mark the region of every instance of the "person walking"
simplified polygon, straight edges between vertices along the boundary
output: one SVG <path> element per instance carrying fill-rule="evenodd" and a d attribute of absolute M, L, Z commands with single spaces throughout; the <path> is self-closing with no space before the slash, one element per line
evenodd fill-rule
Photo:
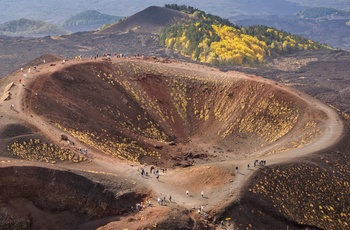
<path fill-rule="evenodd" d="M 203 199 L 204 196 L 204 191 L 201 191 L 201 195 Z"/>
<path fill-rule="evenodd" d="M 186 195 L 189 196 L 189 192 L 190 191 L 186 190 Z"/>

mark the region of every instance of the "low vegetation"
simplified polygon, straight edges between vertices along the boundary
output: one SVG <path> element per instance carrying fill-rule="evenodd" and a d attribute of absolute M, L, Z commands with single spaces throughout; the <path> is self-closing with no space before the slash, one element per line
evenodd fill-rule
<path fill-rule="evenodd" d="M 80 141 L 85 143 L 92 147 L 112 156 L 120 159 L 127 160 L 133 162 L 138 162 L 138 159 L 142 156 L 147 156 L 159 158 L 161 157 L 160 153 L 141 147 L 137 141 L 131 139 L 126 137 L 113 135 L 105 129 L 100 133 L 96 133 L 91 131 L 85 130 L 81 130 L 70 128 L 66 128 L 56 122 L 56 126 L 76 138 Z"/>
<path fill-rule="evenodd" d="M 67 148 L 63 148 L 53 144 L 49 143 L 45 143 L 38 139 L 30 139 L 27 141 L 21 141 L 15 142 L 8 146 L 8 150 L 15 156 L 21 159 L 32 161 L 44 162 L 49 163 L 55 163 L 58 161 L 70 161 L 75 163 L 84 162 L 90 161 L 85 157 L 74 153 L 71 149 Z"/>
<path fill-rule="evenodd" d="M 315 226 L 321 229 L 348 229 L 350 226 L 350 207 L 348 199 L 350 195 L 349 174 L 349 163 L 345 164 L 338 161 L 333 162 L 329 159 L 322 158 L 323 162 L 320 166 L 305 163 L 301 164 L 291 164 L 287 166 L 278 166 L 271 168 L 265 168 L 258 177 L 257 182 L 249 188 L 249 192 L 272 202 L 272 206 L 278 210 L 289 219 L 295 220 L 299 225 Z"/>

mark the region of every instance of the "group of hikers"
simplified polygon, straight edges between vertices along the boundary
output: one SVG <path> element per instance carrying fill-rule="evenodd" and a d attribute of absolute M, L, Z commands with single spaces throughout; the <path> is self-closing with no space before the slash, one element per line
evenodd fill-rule
<path fill-rule="evenodd" d="M 125 53 L 114 53 L 113 55 L 110 53 L 104 53 L 102 56 L 103 59 L 110 59 L 112 56 L 116 58 L 126 58 L 129 56 Z M 134 58 L 138 58 L 142 57 L 142 58 L 144 57 L 144 53 L 140 54 L 141 53 L 134 53 Z M 91 60 L 95 60 L 99 58 L 99 53 L 97 53 L 93 56 L 92 54 L 90 57 Z M 82 56 L 80 55 L 76 56 L 75 55 L 75 60 L 81 60 L 82 58 Z"/>
<path fill-rule="evenodd" d="M 254 160 L 254 167 L 259 166 L 265 166 L 266 164 L 266 160 L 261 159 L 260 161 L 258 160 Z M 239 173 L 238 166 L 236 166 L 235 169 L 236 174 Z M 248 162 L 247 169 L 250 169 L 250 165 Z"/>
<path fill-rule="evenodd" d="M 143 168 L 139 169 L 140 172 L 141 170 L 141 176 L 144 177 L 144 176 L 148 177 L 150 172 L 151 175 L 153 173 L 156 177 L 156 178 L 159 182 L 159 170 L 157 169 L 153 166 L 151 166 L 150 169 L 149 173 Z M 166 168 L 162 168 L 161 171 L 164 173 L 162 174 L 166 173 L 167 169 Z"/>
<path fill-rule="evenodd" d="M 265 166 L 266 164 L 266 160 L 261 159 L 259 162 L 259 160 L 255 160 L 254 163 L 254 167 L 259 166 Z"/>

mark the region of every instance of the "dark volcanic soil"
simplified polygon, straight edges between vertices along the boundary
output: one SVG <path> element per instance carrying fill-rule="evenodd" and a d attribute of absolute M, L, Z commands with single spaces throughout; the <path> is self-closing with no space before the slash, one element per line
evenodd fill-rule
<path fill-rule="evenodd" d="M 111 217 L 117 218 L 130 212 L 130 205 L 134 205 L 142 200 L 143 194 L 138 194 L 134 191 L 124 190 L 122 185 L 113 191 L 109 190 L 103 185 L 92 181 L 84 177 L 71 172 L 35 167 L 9 167 L 0 169 L 1 174 L 0 183 L 0 229 L 7 229 L 94 229 L 111 221 Z"/>

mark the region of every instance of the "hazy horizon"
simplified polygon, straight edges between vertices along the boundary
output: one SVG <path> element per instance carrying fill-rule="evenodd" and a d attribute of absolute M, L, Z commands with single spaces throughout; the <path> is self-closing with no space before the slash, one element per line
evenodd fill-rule
<path fill-rule="evenodd" d="M 218 0 L 214 2 L 209 2 L 198 0 L 191 1 L 187 0 L 170 1 L 168 0 L 132 0 L 134 1 L 120 0 L 116 1 L 110 0 L 77 0 L 73 1 L 69 0 L 52 0 L 48 1 L 40 0 L 33 1 L 23 0 L 0 0 L 0 5 L 3 10 L 0 22 L 1 23 L 21 18 L 25 18 L 35 20 L 40 20 L 57 24 L 61 23 L 70 17 L 87 10 L 96 10 L 102 13 L 117 16 L 129 16 L 138 12 L 150 6 L 162 6 L 175 3 L 179 5 L 188 5 L 221 17 L 226 18 L 238 15 L 279 15 L 292 14 L 305 7 L 299 3 L 312 4 L 309 0 L 262 0 Z M 331 5 L 340 7 L 345 5 L 346 0 L 336 0 L 332 3 L 319 0 L 315 2 L 315 6 L 327 6 Z"/>

